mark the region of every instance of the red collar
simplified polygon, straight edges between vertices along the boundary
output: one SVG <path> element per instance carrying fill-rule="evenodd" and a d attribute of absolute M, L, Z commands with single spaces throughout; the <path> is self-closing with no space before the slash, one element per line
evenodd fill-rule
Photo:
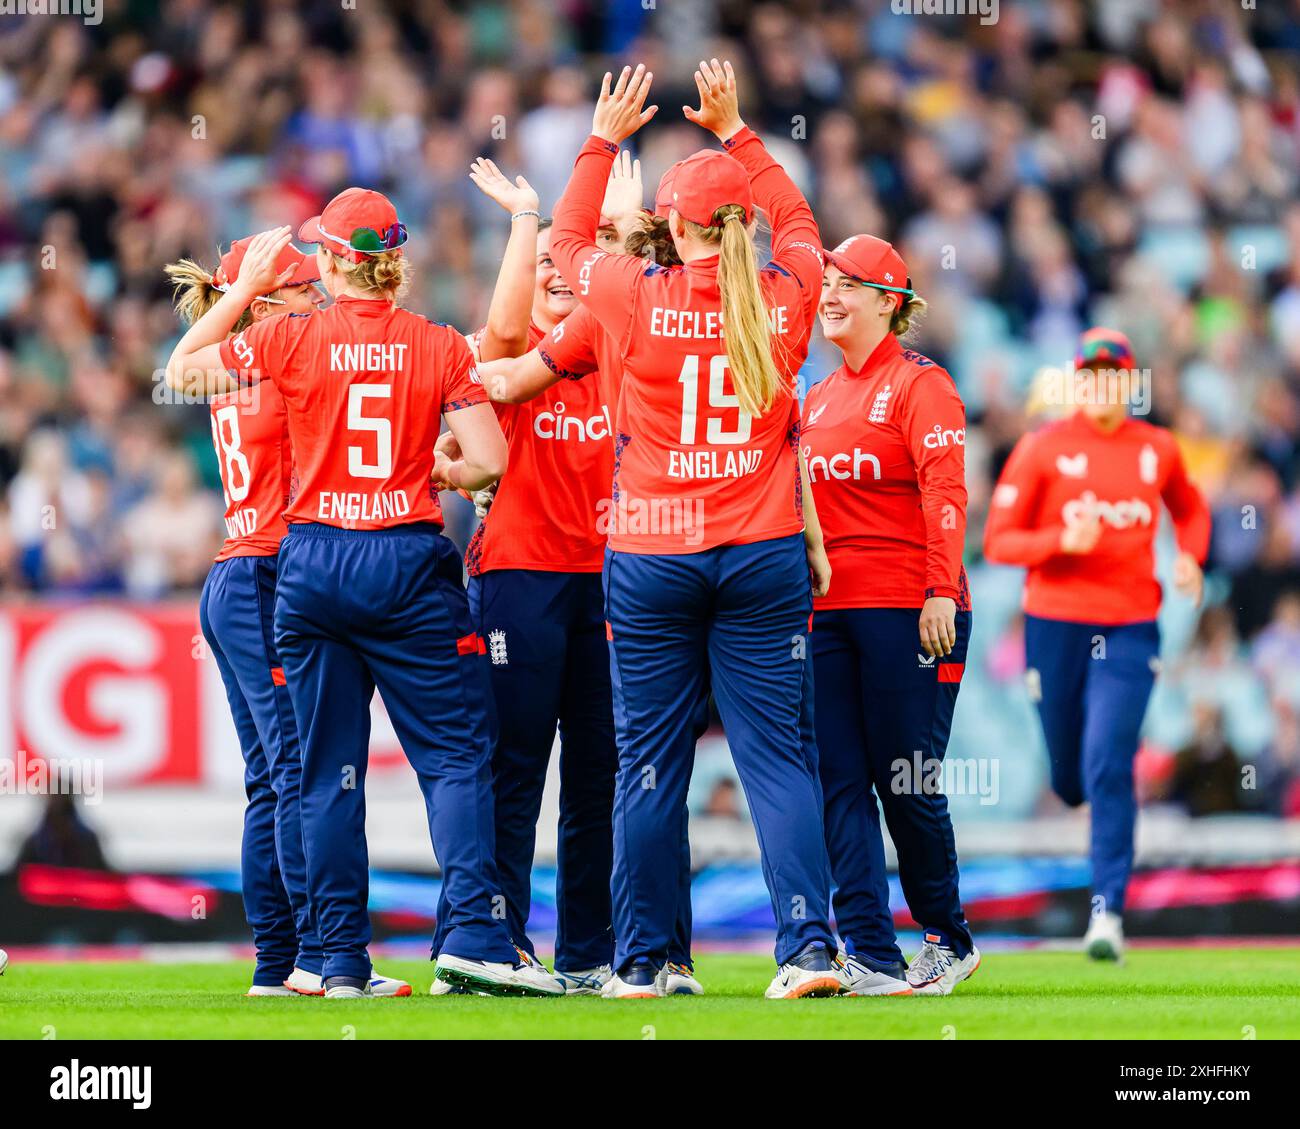
<path fill-rule="evenodd" d="M 845 362 L 843 366 L 846 375 L 860 379 L 873 377 L 882 366 L 902 353 L 902 345 L 893 333 L 887 333 L 865 360 L 860 370 L 854 370 Z"/>

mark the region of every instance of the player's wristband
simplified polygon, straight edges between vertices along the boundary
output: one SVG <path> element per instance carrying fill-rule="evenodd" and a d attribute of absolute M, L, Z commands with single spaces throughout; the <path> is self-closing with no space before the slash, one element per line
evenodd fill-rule
<path fill-rule="evenodd" d="M 539 211 L 535 209 L 523 210 L 518 212 L 512 213 L 510 218 L 512 223 L 517 220 L 527 216 L 531 216 L 536 217 L 540 221 L 541 216 Z"/>

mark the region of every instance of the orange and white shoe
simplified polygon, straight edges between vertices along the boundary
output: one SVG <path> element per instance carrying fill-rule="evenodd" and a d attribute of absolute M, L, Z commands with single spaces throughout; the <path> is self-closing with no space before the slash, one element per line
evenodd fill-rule
<path fill-rule="evenodd" d="M 607 999 L 649 999 L 661 997 L 663 993 L 659 976 L 659 970 L 648 962 L 638 961 L 625 973 L 615 973 L 603 986 L 600 991 L 601 997 Z"/>
<path fill-rule="evenodd" d="M 822 943 L 812 942 L 790 961 L 782 964 L 765 992 L 767 999 L 789 999 L 837 996 L 846 989 L 846 982 L 833 954 Z"/>
<path fill-rule="evenodd" d="M 293 993 L 311 996 L 324 996 L 325 990 L 321 976 L 296 967 L 284 983 L 284 987 Z M 372 969 L 367 995 L 378 997 L 409 997 L 413 993 L 409 983 L 399 979 L 382 976 Z"/>

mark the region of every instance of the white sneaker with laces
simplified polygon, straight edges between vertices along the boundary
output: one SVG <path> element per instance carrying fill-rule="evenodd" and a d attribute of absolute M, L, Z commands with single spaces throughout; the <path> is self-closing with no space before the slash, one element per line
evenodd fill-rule
<path fill-rule="evenodd" d="M 557 997 L 566 994 L 562 984 L 540 964 L 520 951 L 520 962 L 515 964 L 482 961 L 443 954 L 439 956 L 435 971 L 435 977 L 454 986 L 491 996 Z"/>
<path fill-rule="evenodd" d="M 846 982 L 833 954 L 818 943 L 809 945 L 792 960 L 780 966 L 765 992 L 767 999 L 794 999 L 838 996 L 845 988 Z"/>
<path fill-rule="evenodd" d="M 296 967 L 291 974 L 284 982 L 284 987 L 297 994 L 312 996 L 324 996 L 325 990 L 321 976 Z M 402 980 L 383 976 L 372 969 L 370 980 L 370 990 L 367 994 L 377 997 L 408 997 L 413 993 L 410 984 Z"/>
<path fill-rule="evenodd" d="M 873 968 L 856 955 L 850 955 L 841 951 L 838 955 L 838 961 L 849 996 L 859 997 L 882 996 L 907 996 L 913 994 L 913 989 L 905 977 L 899 978 Z"/>
<path fill-rule="evenodd" d="M 907 973 L 907 980 L 914 995 L 950 995 L 954 986 L 974 974 L 980 963 L 980 952 L 974 946 L 966 957 L 958 958 L 954 950 L 943 943 L 937 934 L 926 933 L 921 949 L 911 963 Z"/>
<path fill-rule="evenodd" d="M 691 967 L 675 962 L 668 962 L 658 973 L 656 982 L 661 994 L 665 996 L 680 995 L 704 995 L 704 988 L 695 976 Z"/>
<path fill-rule="evenodd" d="M 613 969 L 609 963 L 594 968 L 578 971 L 564 971 L 556 970 L 555 977 L 564 987 L 567 995 L 584 995 L 599 996 L 603 987 L 613 978 Z"/>
<path fill-rule="evenodd" d="M 1091 960 L 1120 962 L 1123 958 L 1124 937 L 1121 917 L 1117 914 L 1109 912 L 1099 912 L 1091 917 L 1088 929 L 1083 940 L 1083 947 L 1086 954 Z"/>

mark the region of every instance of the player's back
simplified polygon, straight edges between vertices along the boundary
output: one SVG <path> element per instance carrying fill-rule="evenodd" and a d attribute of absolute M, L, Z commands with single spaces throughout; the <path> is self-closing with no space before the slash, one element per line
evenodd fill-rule
<path fill-rule="evenodd" d="M 755 541 L 796 533 L 802 528 L 797 457 L 798 408 L 793 379 L 807 348 L 808 320 L 802 304 L 786 290 L 797 283 L 773 268 L 762 272 L 764 298 L 781 385 L 769 409 L 755 416 L 741 409 L 727 355 L 716 257 L 671 269 L 650 266 L 636 293 L 629 329 L 622 344 L 624 358 L 617 423 L 615 497 L 621 508 L 645 507 L 651 527 L 642 532 L 632 511 L 609 541 L 615 549 L 645 552 L 691 552 L 719 545 Z M 680 533 L 653 521 L 656 506 L 671 518 L 676 506 L 697 507 L 696 523 Z"/>
<path fill-rule="evenodd" d="M 288 522 L 317 522 L 359 529 L 374 529 L 420 521 L 442 522 L 441 508 L 430 481 L 441 414 L 485 400 L 467 345 L 457 332 L 386 302 L 343 296 L 323 311 L 268 320 L 235 337 L 230 350 L 246 368 L 258 368 L 276 382 L 285 400 L 298 468 L 297 488 L 286 515 Z"/>

